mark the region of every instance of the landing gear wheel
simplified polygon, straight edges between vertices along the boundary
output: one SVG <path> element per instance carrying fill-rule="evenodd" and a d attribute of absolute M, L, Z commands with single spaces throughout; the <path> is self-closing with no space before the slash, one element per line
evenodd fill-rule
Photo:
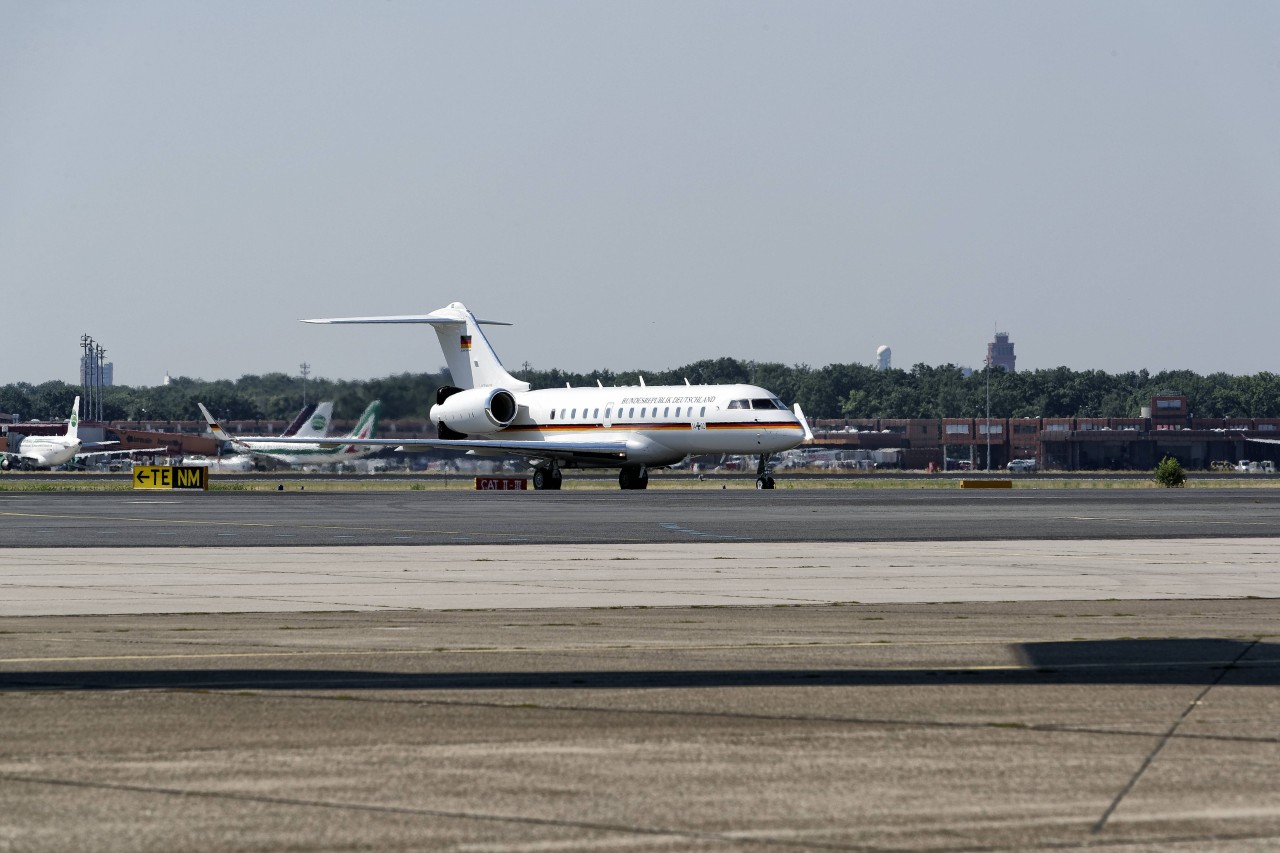
<path fill-rule="evenodd" d="M 760 454 L 757 470 L 756 490 L 774 489 L 775 485 L 774 479 L 771 474 L 769 462 L 772 454 Z"/>
<path fill-rule="evenodd" d="M 543 467 L 537 467 L 533 473 L 533 484 L 535 490 L 560 490 L 562 483 L 562 475 L 558 469 L 551 469 Z"/>
<path fill-rule="evenodd" d="M 627 490 L 640 490 L 647 489 L 648 481 L 648 470 L 643 466 L 635 466 L 629 465 L 624 467 L 620 470 L 619 479 L 619 484 L 622 489 Z"/>

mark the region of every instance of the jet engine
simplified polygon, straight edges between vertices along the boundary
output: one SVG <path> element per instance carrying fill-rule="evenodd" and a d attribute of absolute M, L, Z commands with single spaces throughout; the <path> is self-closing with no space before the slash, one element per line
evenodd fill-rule
<path fill-rule="evenodd" d="M 451 438 L 469 434 L 492 434 L 510 425 L 515 419 L 518 412 L 518 405 L 512 392 L 499 388 L 481 388 L 473 389 L 441 388 L 437 394 L 437 402 L 429 411 L 429 419 L 436 425 L 441 436 Z"/>

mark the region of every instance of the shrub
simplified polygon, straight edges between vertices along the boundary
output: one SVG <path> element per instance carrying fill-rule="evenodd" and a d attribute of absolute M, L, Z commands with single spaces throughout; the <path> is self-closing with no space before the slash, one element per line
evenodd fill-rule
<path fill-rule="evenodd" d="M 1157 465 L 1155 469 L 1155 479 L 1158 484 L 1166 488 L 1182 487 L 1186 481 L 1186 476 L 1184 470 L 1175 458 L 1166 455 Z"/>

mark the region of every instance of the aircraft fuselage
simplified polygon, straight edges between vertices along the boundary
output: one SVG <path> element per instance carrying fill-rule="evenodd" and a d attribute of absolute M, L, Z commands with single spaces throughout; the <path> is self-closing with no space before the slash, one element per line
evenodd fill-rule
<path fill-rule="evenodd" d="M 485 437 L 508 441 L 605 442 L 626 441 L 626 461 L 651 466 L 672 465 L 691 455 L 715 453 L 742 454 L 769 454 L 793 448 L 804 438 L 804 428 L 795 415 L 765 389 L 747 385 L 686 386 L 682 385 L 552 389 L 517 392 L 518 414 L 509 426 Z M 578 465 L 592 465 L 591 459 L 579 459 Z"/>

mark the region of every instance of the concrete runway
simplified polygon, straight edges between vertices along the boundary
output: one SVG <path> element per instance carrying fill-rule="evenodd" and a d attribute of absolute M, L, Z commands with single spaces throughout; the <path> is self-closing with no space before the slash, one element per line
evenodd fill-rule
<path fill-rule="evenodd" d="M 287 501 L 126 503 L 133 496 L 48 496 L 0 503 L 0 536 L 32 547 L 0 549 L 0 850 L 317 850 L 846 849 L 850 850 L 1273 849 L 1280 839 L 1280 553 L 1274 497 L 1183 493 L 1074 493 L 1066 499 L 877 492 L 854 500 L 780 492 L 763 500 L 675 500 L 652 492 L 638 500 L 485 500 L 441 502 L 393 494 L 386 525 L 362 516 L 377 499 Z M 387 542 L 417 519 L 423 542 Z M 774 539 L 772 519 L 805 536 Z M 114 547 L 47 548 L 59 539 Z M 976 524 L 987 537 L 956 536 Z"/>
<path fill-rule="evenodd" d="M 489 544 L 680 544 L 694 541 L 749 542 L 829 542 L 1239 537 L 1276 536 L 1280 531 L 1280 489 L 1080 490 L 1019 488 L 1010 491 L 781 489 L 771 492 L 707 489 L 652 489 L 645 492 L 597 491 L 482 493 L 463 491 L 364 493 L 360 492 L 58 493 L 0 493 L 0 539 L 7 547 L 292 546 Z"/>
<path fill-rule="evenodd" d="M 932 603 L 986 601 L 1205 599 L 1257 596 L 1280 599 L 1280 539 L 1237 539 L 974 542 L 760 543 L 694 541 L 676 545 L 383 546 L 363 548 L 230 547 L 214 548 L 10 549 L 0 550 L 0 616 L 424 609 L 428 610 L 758 605 L 773 606 L 848 603 Z"/>

